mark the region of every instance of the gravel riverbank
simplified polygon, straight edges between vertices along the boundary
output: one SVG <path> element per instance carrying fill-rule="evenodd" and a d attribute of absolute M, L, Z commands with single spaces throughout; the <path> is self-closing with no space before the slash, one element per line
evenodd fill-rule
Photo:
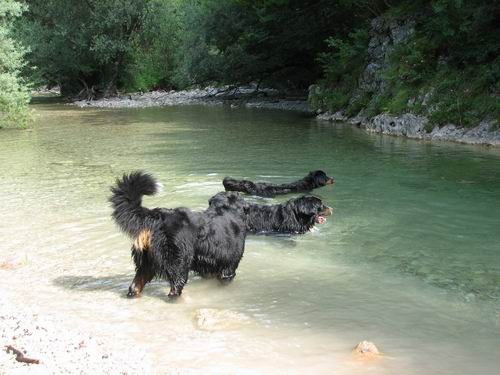
<path fill-rule="evenodd" d="M 295 97 L 287 98 L 280 97 L 277 91 L 272 89 L 264 89 L 257 92 L 253 89 L 239 88 L 235 90 L 221 90 L 217 88 L 207 87 L 209 88 L 178 91 L 155 91 L 144 93 L 135 93 L 120 95 L 110 98 L 106 98 L 94 100 L 82 100 L 73 102 L 72 104 L 79 107 L 120 108 L 138 108 L 168 106 L 179 105 L 228 105 L 232 108 L 240 107 L 291 110 L 304 112 L 308 112 L 308 107 L 306 98 Z"/>
<path fill-rule="evenodd" d="M 0 296 L 0 374 L 130 374 L 153 374 L 147 354 L 138 348 L 134 348 L 132 356 L 130 350 L 124 350 L 125 343 L 119 342 L 108 342 L 88 333 L 81 332 L 67 327 L 58 315 L 43 316 L 27 307 L 20 308 L 12 304 L 4 297 Z"/>

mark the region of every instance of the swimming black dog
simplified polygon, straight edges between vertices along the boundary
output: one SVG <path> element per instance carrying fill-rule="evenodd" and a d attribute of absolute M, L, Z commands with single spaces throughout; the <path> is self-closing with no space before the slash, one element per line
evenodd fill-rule
<path fill-rule="evenodd" d="M 319 170 L 313 171 L 303 178 L 295 182 L 283 184 L 274 184 L 262 182 L 254 182 L 247 180 L 237 180 L 230 177 L 225 177 L 223 180 L 223 184 L 226 191 L 236 191 L 263 197 L 273 197 L 277 195 L 299 192 L 308 192 L 314 189 L 327 185 L 334 184 L 335 180 L 331 177 L 327 176 L 324 171 Z"/>
<path fill-rule="evenodd" d="M 241 216 L 241 211 L 229 206 L 208 208 L 205 212 L 194 212 L 186 208 L 159 208 L 149 209 L 142 206 L 142 195 L 154 195 L 158 189 L 158 183 L 151 175 L 138 171 L 121 177 L 111 189 L 112 195 L 109 199 L 113 208 L 112 217 L 122 230 L 133 239 L 132 254 L 136 269 L 136 274 L 129 288 L 128 296 L 132 297 L 140 294 L 146 284 L 155 277 L 166 278 L 170 283 L 169 297 L 180 296 L 188 278 L 189 271 L 194 270 L 203 276 L 214 275 L 221 281 L 230 281 L 235 277 L 235 273 L 243 254 L 246 234 L 246 227 Z"/>
<path fill-rule="evenodd" d="M 327 206 L 317 197 L 305 196 L 288 200 L 289 201 L 280 204 L 270 205 L 252 204 L 247 202 L 241 197 L 229 192 L 221 192 L 209 199 L 209 207 L 213 208 L 226 210 L 232 207 L 238 212 L 245 222 L 248 233 L 277 233 L 300 234 L 306 233 L 316 224 L 322 224 L 326 222 L 326 217 L 333 213 L 333 209 Z"/>

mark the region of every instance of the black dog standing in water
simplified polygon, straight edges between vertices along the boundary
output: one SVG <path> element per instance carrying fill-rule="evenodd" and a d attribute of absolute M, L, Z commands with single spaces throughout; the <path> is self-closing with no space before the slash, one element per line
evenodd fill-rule
<path fill-rule="evenodd" d="M 322 224 L 326 222 L 326 217 L 333 213 L 333 208 L 326 206 L 318 197 L 309 197 L 305 196 L 288 200 L 286 203 L 271 205 L 252 204 L 247 202 L 242 198 L 230 192 L 221 192 L 209 199 L 209 207 L 216 209 L 228 209 L 232 207 L 238 211 L 245 221 L 247 231 L 250 233 L 273 233 L 302 234 L 308 232 L 316 224 Z"/>
<path fill-rule="evenodd" d="M 170 283 L 169 297 L 179 297 L 187 281 L 189 271 L 193 270 L 204 276 L 215 275 L 220 281 L 230 281 L 235 277 L 235 273 L 244 252 L 246 229 L 241 213 L 244 207 L 238 205 L 237 200 L 228 196 L 228 201 L 232 204 L 222 207 L 212 207 L 201 213 L 193 212 L 186 208 L 159 208 L 149 209 L 142 206 L 142 196 L 156 194 L 159 184 L 151 175 L 140 172 L 134 172 L 119 179 L 111 189 L 112 193 L 110 199 L 113 209 L 112 217 L 121 229 L 133 239 L 132 254 L 136 269 L 136 274 L 129 288 L 128 296 L 133 297 L 141 293 L 145 285 L 155 277 L 167 278 Z"/>
<path fill-rule="evenodd" d="M 224 177 L 223 184 L 226 191 L 236 191 L 258 196 L 263 197 L 273 197 L 277 195 L 299 192 L 308 192 L 323 186 L 334 184 L 335 180 L 331 177 L 327 176 L 324 171 L 318 170 L 317 171 L 313 171 L 303 178 L 295 182 L 284 184 L 273 184 L 262 182 L 254 182 L 246 180 L 237 180 L 230 177 Z"/>

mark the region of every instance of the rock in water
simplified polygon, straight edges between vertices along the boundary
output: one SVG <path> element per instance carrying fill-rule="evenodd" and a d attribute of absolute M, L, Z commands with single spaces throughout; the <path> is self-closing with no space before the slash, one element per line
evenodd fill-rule
<path fill-rule="evenodd" d="M 361 341 L 353 350 L 353 355 L 359 359 L 366 360 L 370 360 L 379 358 L 383 355 L 382 354 L 373 342 L 367 341 Z"/>
<path fill-rule="evenodd" d="M 194 318 L 196 327 L 201 330 L 211 331 L 222 330 L 230 330 L 237 329 L 242 327 L 250 322 L 250 318 L 244 314 L 228 310 L 222 310 L 207 308 L 204 308 L 196 310 Z"/>

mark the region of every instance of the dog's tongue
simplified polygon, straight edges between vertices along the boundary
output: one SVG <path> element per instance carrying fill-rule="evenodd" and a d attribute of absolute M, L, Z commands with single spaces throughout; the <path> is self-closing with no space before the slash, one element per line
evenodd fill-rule
<path fill-rule="evenodd" d="M 316 220 L 315 220 L 317 224 L 322 224 L 326 223 L 327 219 L 323 216 L 319 215 L 317 217 L 316 215 Z"/>

